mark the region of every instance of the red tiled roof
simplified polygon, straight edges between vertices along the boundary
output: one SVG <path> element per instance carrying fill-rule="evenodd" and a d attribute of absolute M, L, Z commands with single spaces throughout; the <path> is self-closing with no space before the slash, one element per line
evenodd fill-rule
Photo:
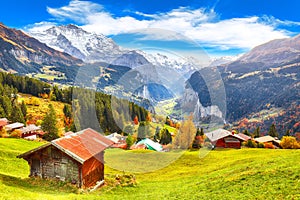
<path fill-rule="evenodd" d="M 79 162 L 82 163 L 101 152 L 105 150 L 105 149 L 113 144 L 113 142 L 96 131 L 92 129 L 88 128 L 83 130 L 55 140 L 51 141 L 52 144 L 56 147 L 70 156 Z"/>

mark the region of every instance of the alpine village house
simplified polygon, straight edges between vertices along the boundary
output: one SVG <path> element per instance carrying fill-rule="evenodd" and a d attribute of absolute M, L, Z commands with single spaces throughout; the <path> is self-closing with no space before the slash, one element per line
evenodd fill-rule
<path fill-rule="evenodd" d="M 30 176 L 38 176 L 42 178 L 52 178 L 73 183 L 77 185 L 80 188 L 88 188 L 94 186 L 99 181 L 104 180 L 104 150 L 114 144 L 113 142 L 94 130 L 89 128 L 78 132 L 70 134 L 65 137 L 59 138 L 39 147 L 22 154 L 16 157 L 25 159 L 28 163 L 30 167 Z"/>
<path fill-rule="evenodd" d="M 211 132 L 205 134 L 208 139 L 209 139 L 213 146 L 213 148 L 241 148 L 241 144 L 242 142 L 247 140 L 251 138 L 243 134 L 234 134 L 226 130 L 222 129 L 218 129 Z"/>

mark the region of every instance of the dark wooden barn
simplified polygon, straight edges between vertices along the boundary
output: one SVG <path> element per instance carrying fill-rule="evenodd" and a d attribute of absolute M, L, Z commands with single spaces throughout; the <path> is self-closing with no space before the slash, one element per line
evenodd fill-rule
<path fill-rule="evenodd" d="M 215 148 L 241 148 L 241 143 L 246 140 L 237 134 L 234 134 L 226 130 L 222 129 L 218 129 L 216 130 L 205 134 Z"/>
<path fill-rule="evenodd" d="M 25 159 L 28 163 L 30 167 L 30 176 L 38 176 L 42 178 L 53 178 L 58 180 L 71 182 L 81 188 L 86 188 L 94 186 L 96 182 L 104 179 L 104 150 L 113 144 L 113 142 L 94 130 L 89 128 L 52 141 L 46 144 L 18 156 L 16 157 Z"/>

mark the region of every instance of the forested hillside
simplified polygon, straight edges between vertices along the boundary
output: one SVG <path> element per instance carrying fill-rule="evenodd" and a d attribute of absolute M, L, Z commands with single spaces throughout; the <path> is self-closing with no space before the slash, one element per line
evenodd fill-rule
<path fill-rule="evenodd" d="M 126 100 L 120 100 L 115 97 L 92 90 L 70 87 L 61 89 L 57 86 L 52 86 L 36 79 L 4 73 L 0 73 L 0 117 L 5 117 L 14 122 L 18 121 L 25 123 L 26 119 L 26 113 L 23 108 L 25 106 L 23 101 L 21 104 L 17 102 L 18 96 L 18 92 L 44 98 L 62 102 L 66 104 L 65 106 L 64 113 L 68 119 L 67 130 L 72 126 L 74 130 L 90 127 L 105 132 L 112 132 L 121 131 L 123 124 L 131 123 L 136 116 L 137 116 L 140 121 L 144 121 L 149 112 L 141 107 L 133 103 Z M 128 114 L 123 114 L 124 109 L 128 110 Z M 77 115 L 73 116 L 73 108 Z M 74 120 L 75 116 L 75 127 L 73 126 Z M 111 102 L 115 102 L 113 106 Z"/>

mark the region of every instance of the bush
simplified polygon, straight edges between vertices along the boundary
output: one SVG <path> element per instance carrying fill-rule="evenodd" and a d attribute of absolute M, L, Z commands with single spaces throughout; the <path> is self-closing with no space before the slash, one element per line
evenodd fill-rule
<path fill-rule="evenodd" d="M 266 143 L 265 142 L 264 147 L 270 149 L 275 149 L 274 145 L 270 142 Z"/>
<path fill-rule="evenodd" d="M 21 138 L 22 132 L 19 130 L 15 130 L 12 132 L 11 133 L 9 136 L 11 138 Z"/>
<path fill-rule="evenodd" d="M 280 142 L 280 146 L 284 149 L 300 149 L 300 145 L 297 141 L 295 137 L 289 136 L 284 136 L 282 139 L 281 144 Z"/>
<path fill-rule="evenodd" d="M 8 135 L 6 130 L 4 129 L 6 128 L 2 128 L 2 130 L 0 130 L 0 137 L 2 138 L 6 138 L 10 135 Z"/>
<path fill-rule="evenodd" d="M 257 148 L 265 148 L 265 147 L 264 143 L 258 143 L 257 146 Z"/>
<path fill-rule="evenodd" d="M 106 174 L 105 177 L 105 185 L 111 187 L 111 188 L 118 187 L 133 187 L 137 185 L 135 176 L 132 174 L 118 174 L 114 175 L 110 174 Z"/>
<path fill-rule="evenodd" d="M 135 139 L 131 136 L 133 135 L 128 135 L 126 139 L 127 149 L 131 149 L 129 148 L 134 144 L 135 140 L 134 142 Z"/>
<path fill-rule="evenodd" d="M 249 140 L 245 142 L 245 146 L 251 148 L 256 148 L 257 146 L 256 142 L 252 140 Z"/>

